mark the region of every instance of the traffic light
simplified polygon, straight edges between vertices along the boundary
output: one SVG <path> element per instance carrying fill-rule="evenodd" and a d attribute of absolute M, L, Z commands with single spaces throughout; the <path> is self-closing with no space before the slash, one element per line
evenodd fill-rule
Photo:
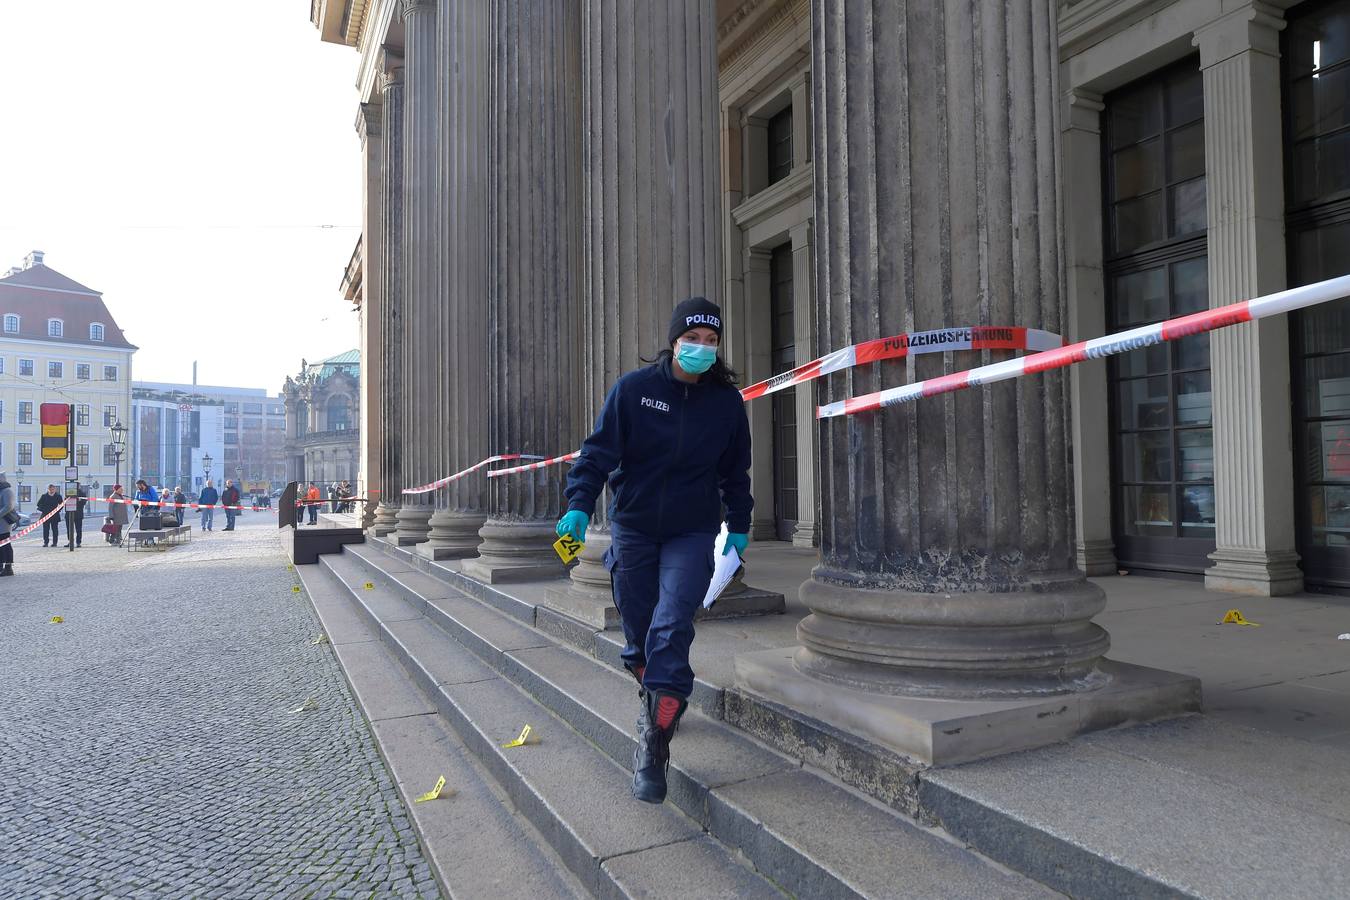
<path fill-rule="evenodd" d="M 45 460 L 67 460 L 70 456 L 71 424 L 74 406 L 61 403 L 42 403 L 40 407 L 41 437 L 41 458 Z"/>

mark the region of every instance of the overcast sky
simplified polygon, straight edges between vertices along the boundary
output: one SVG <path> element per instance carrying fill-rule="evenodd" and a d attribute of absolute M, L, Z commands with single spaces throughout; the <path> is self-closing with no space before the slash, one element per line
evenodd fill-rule
<path fill-rule="evenodd" d="M 314 360 L 357 347 L 357 316 L 338 293 L 343 270 L 360 232 L 359 142 L 354 131 L 356 50 L 322 43 L 308 19 L 309 0 L 231 0 L 227 3 L 157 0 L 111 3 L 106 0 L 0 1 L 0 274 L 35 249 L 44 250 L 47 265 L 102 293 L 109 309 L 135 345 L 134 379 L 190 382 L 193 360 L 199 361 L 199 383 L 264 388 L 274 394 L 303 357 Z"/>

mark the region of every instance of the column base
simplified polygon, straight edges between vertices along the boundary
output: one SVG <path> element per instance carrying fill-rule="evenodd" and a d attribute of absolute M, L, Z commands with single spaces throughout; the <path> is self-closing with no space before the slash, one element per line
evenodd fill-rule
<path fill-rule="evenodd" d="M 491 584 L 559 577 L 567 572 L 552 546 L 557 539 L 553 520 L 512 520 L 489 518 L 479 531 L 482 541 L 478 548 L 478 556 L 463 563 L 460 569 L 463 573 L 480 581 Z"/>
<path fill-rule="evenodd" d="M 396 514 L 397 523 L 396 538 L 398 546 L 407 546 L 421 543 L 426 540 L 430 530 L 429 521 L 433 511 L 430 506 L 403 506 Z"/>
<path fill-rule="evenodd" d="M 1229 592 L 1257 596 L 1279 596 L 1301 592 L 1304 587 L 1303 573 L 1298 565 L 1299 557 L 1295 551 L 1281 550 L 1263 551 L 1232 548 L 1220 548 L 1208 557 L 1215 565 L 1205 571 L 1205 586 L 1207 590 Z"/>
<path fill-rule="evenodd" d="M 1076 548 L 1076 563 L 1080 571 L 1090 577 L 1118 575 L 1118 564 L 1114 552 L 1114 543 L 1110 540 L 1077 541 Z"/>
<path fill-rule="evenodd" d="M 1105 594 L 1076 571 L 1045 573 L 961 589 L 959 582 L 943 593 L 861 586 L 847 573 L 832 573 L 822 564 L 801 587 L 801 601 L 813 611 L 797 625 L 801 647 L 796 659 L 797 669 L 817 679 L 873 693 L 898 696 L 986 700 L 1070 694 L 1101 689 L 1109 679 L 1096 666 L 1109 648 L 1109 635 L 1090 620 L 1105 608 Z"/>
<path fill-rule="evenodd" d="M 384 502 L 380 502 L 378 506 L 372 528 L 376 536 L 384 536 L 394 532 L 397 527 L 397 514 L 400 508 Z"/>
<path fill-rule="evenodd" d="M 750 534 L 752 540 L 759 541 L 778 541 L 777 526 L 773 518 L 761 519 L 752 519 Z"/>
<path fill-rule="evenodd" d="M 416 547 L 414 553 L 428 559 L 437 560 L 470 558 L 476 555 L 480 543 L 479 530 L 487 520 L 484 514 L 437 508 L 429 520 L 429 531 L 427 540 Z"/>
<path fill-rule="evenodd" d="M 1195 677 L 1108 660 L 1099 663 L 1108 684 L 1096 691 L 1047 697 L 971 700 L 902 697 L 875 693 L 822 681 L 801 672 L 794 661 L 795 648 L 782 648 L 738 655 L 735 660 L 736 684 L 742 704 L 766 701 L 778 705 L 816 734 L 824 734 L 855 747 L 863 740 L 927 765 L 951 765 L 1056 743 L 1085 732 L 1200 712 L 1202 684 Z M 793 742 L 792 728 L 781 725 L 775 728 L 785 745 Z"/>
<path fill-rule="evenodd" d="M 618 629 L 621 623 L 618 611 L 613 602 L 610 572 L 603 565 L 603 557 L 611 542 L 608 532 L 592 528 L 588 533 L 584 548 L 577 562 L 569 571 L 569 582 L 546 590 L 545 602 L 550 608 L 599 630 Z"/>
<path fill-rule="evenodd" d="M 792 542 L 795 547 L 810 548 L 819 546 L 820 533 L 818 523 L 798 521 L 792 537 Z"/>

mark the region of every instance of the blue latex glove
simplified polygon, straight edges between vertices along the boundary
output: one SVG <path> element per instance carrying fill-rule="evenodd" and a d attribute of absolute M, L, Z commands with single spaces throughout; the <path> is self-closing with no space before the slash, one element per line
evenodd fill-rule
<path fill-rule="evenodd" d="M 555 528 L 556 533 L 560 536 L 569 534 L 577 541 L 584 543 L 590 516 L 579 510 L 570 510 L 559 520 Z"/>
<path fill-rule="evenodd" d="M 731 547 L 735 547 L 738 555 L 743 558 L 749 541 L 748 534 L 729 532 L 724 544 L 722 555 L 726 555 Z"/>

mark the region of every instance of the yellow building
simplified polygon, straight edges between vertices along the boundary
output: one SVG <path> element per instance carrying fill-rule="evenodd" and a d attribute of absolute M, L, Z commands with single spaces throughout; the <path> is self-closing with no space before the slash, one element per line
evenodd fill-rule
<path fill-rule="evenodd" d="M 110 427 L 120 421 L 126 425 L 131 406 L 132 356 L 137 348 L 129 343 L 105 304 L 101 294 L 46 266 L 41 251 L 32 251 L 20 267 L 11 268 L 0 280 L 0 469 L 8 472 L 18 491 L 20 503 L 26 507 L 46 484 L 62 482 L 65 464 L 78 465 L 82 482 L 101 496 L 109 493 L 116 476 L 116 457 Z M 47 401 L 74 404 L 75 458 L 65 463 L 40 459 L 39 406 Z M 125 476 L 128 457 L 124 455 L 122 469 Z"/>

